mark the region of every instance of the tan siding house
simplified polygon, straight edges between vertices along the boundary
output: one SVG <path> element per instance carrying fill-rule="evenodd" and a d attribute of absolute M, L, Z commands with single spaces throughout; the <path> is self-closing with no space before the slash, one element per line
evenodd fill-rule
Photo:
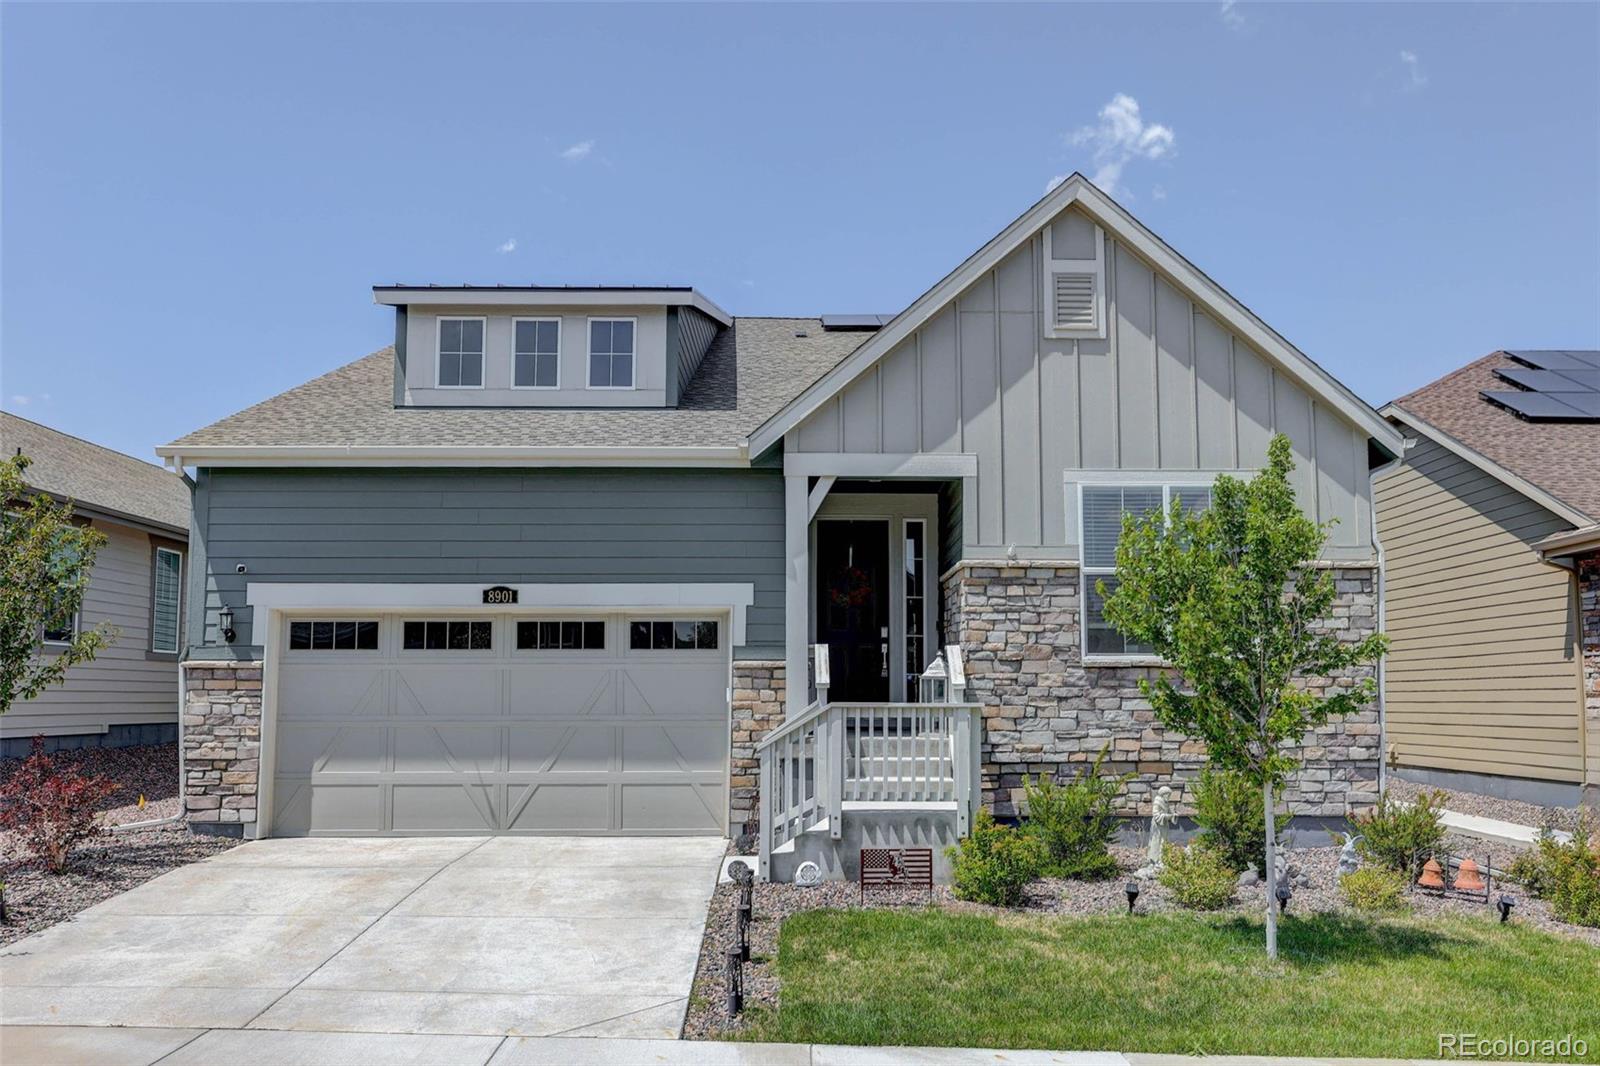
<path fill-rule="evenodd" d="M 116 636 L 92 661 L 71 667 L 62 683 L 0 715 L 0 755 L 24 754 L 37 734 L 45 736 L 50 749 L 169 742 L 176 740 L 179 659 L 182 648 L 181 610 L 187 573 L 189 505 L 187 488 L 180 477 L 149 464 L 9 414 L 0 414 L 0 444 L 8 455 L 20 451 L 32 460 L 24 476 L 31 489 L 73 501 L 75 517 L 86 520 L 108 538 L 96 557 L 78 621 L 80 629 L 108 622 Z M 53 654 L 49 641 L 41 641 L 41 655 Z"/>
<path fill-rule="evenodd" d="M 1385 408 L 1410 441 L 1402 466 L 1376 481 L 1375 503 L 1386 568 L 1386 629 L 1393 643 L 1386 665 L 1387 757 L 1399 776 L 1499 795 L 1566 804 L 1600 783 L 1595 734 L 1600 734 L 1585 680 L 1586 643 L 1580 612 L 1583 551 L 1565 551 L 1552 543 L 1594 523 L 1600 485 L 1588 481 L 1589 467 L 1600 455 L 1600 420 L 1529 420 L 1514 408 L 1483 395 L 1509 389 L 1520 371 L 1553 353 L 1495 353 Z"/>

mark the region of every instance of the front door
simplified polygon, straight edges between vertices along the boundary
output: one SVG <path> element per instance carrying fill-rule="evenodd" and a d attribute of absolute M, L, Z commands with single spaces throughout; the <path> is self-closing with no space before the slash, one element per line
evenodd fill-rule
<path fill-rule="evenodd" d="M 817 642 L 829 645 L 831 684 L 828 699 L 835 702 L 876 702 L 889 700 L 890 591 L 889 546 L 889 524 L 882 520 L 820 520 L 817 525 Z"/>

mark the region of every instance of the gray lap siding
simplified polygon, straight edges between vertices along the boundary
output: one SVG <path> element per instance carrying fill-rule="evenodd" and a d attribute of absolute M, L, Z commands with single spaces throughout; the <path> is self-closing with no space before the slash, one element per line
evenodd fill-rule
<path fill-rule="evenodd" d="M 498 582 L 649 583 L 749 582 L 755 588 L 744 647 L 734 649 L 736 658 L 778 658 L 783 646 L 783 481 L 777 470 L 525 470 L 312 470 L 200 469 L 195 494 L 195 550 L 188 638 L 195 657 L 259 658 L 261 649 L 245 599 L 248 582 Z M 216 617 L 224 604 L 233 609 L 236 638 L 230 647 L 221 641 Z"/>

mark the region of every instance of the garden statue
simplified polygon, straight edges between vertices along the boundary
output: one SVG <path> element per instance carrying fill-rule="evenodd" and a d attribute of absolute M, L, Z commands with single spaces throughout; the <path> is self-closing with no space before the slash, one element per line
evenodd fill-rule
<path fill-rule="evenodd" d="M 1356 872 L 1360 868 L 1361 861 L 1356 842 L 1358 838 L 1355 834 L 1351 834 L 1346 837 L 1340 852 L 1338 863 L 1338 869 L 1341 876 Z"/>
<path fill-rule="evenodd" d="M 1166 841 L 1167 828 L 1175 824 L 1177 820 L 1170 803 L 1171 787 L 1163 785 L 1157 790 L 1152 806 L 1147 847 L 1147 858 L 1149 866 L 1160 866 Z"/>

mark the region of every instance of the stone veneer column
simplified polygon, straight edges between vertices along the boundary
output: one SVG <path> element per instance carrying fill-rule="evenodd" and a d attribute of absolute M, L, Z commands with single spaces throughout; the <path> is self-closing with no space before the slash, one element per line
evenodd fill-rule
<path fill-rule="evenodd" d="M 1121 801 L 1127 813 L 1148 813 L 1154 788 L 1171 785 L 1181 809 L 1187 807 L 1187 785 L 1205 764 L 1204 743 L 1160 728 L 1137 683 L 1156 674 L 1154 667 L 1084 666 L 1081 654 L 1080 578 L 1076 565 L 1018 565 L 962 563 L 945 576 L 942 587 L 947 638 L 963 645 L 969 682 L 968 699 L 984 704 L 982 784 L 985 803 L 1000 817 L 1018 814 L 1024 775 L 1069 775 L 1109 743 L 1108 772 L 1135 774 Z M 1294 814 L 1344 817 L 1375 802 L 1381 748 L 1376 706 L 1315 731 L 1301 753 L 1303 764 L 1285 791 Z M 1370 568 L 1336 569 L 1339 597 L 1332 625 L 1355 640 L 1374 630 L 1377 616 L 1374 571 Z"/>
<path fill-rule="evenodd" d="M 183 663 L 186 693 L 181 735 L 185 772 L 184 808 L 187 820 L 195 831 L 243 836 L 244 826 L 256 823 L 261 741 L 262 663 L 258 661 L 224 661 L 196 660 Z"/>
<path fill-rule="evenodd" d="M 770 731 L 785 720 L 786 666 L 783 661 L 734 661 L 733 668 L 732 725 L 729 794 L 729 835 L 736 840 L 744 834 L 746 824 L 756 818 L 759 810 L 759 762 L 755 745 Z"/>
<path fill-rule="evenodd" d="M 1578 559 L 1578 586 L 1583 656 L 1584 696 L 1586 751 L 1584 780 L 1581 791 L 1583 804 L 1600 813 L 1600 554 Z"/>

